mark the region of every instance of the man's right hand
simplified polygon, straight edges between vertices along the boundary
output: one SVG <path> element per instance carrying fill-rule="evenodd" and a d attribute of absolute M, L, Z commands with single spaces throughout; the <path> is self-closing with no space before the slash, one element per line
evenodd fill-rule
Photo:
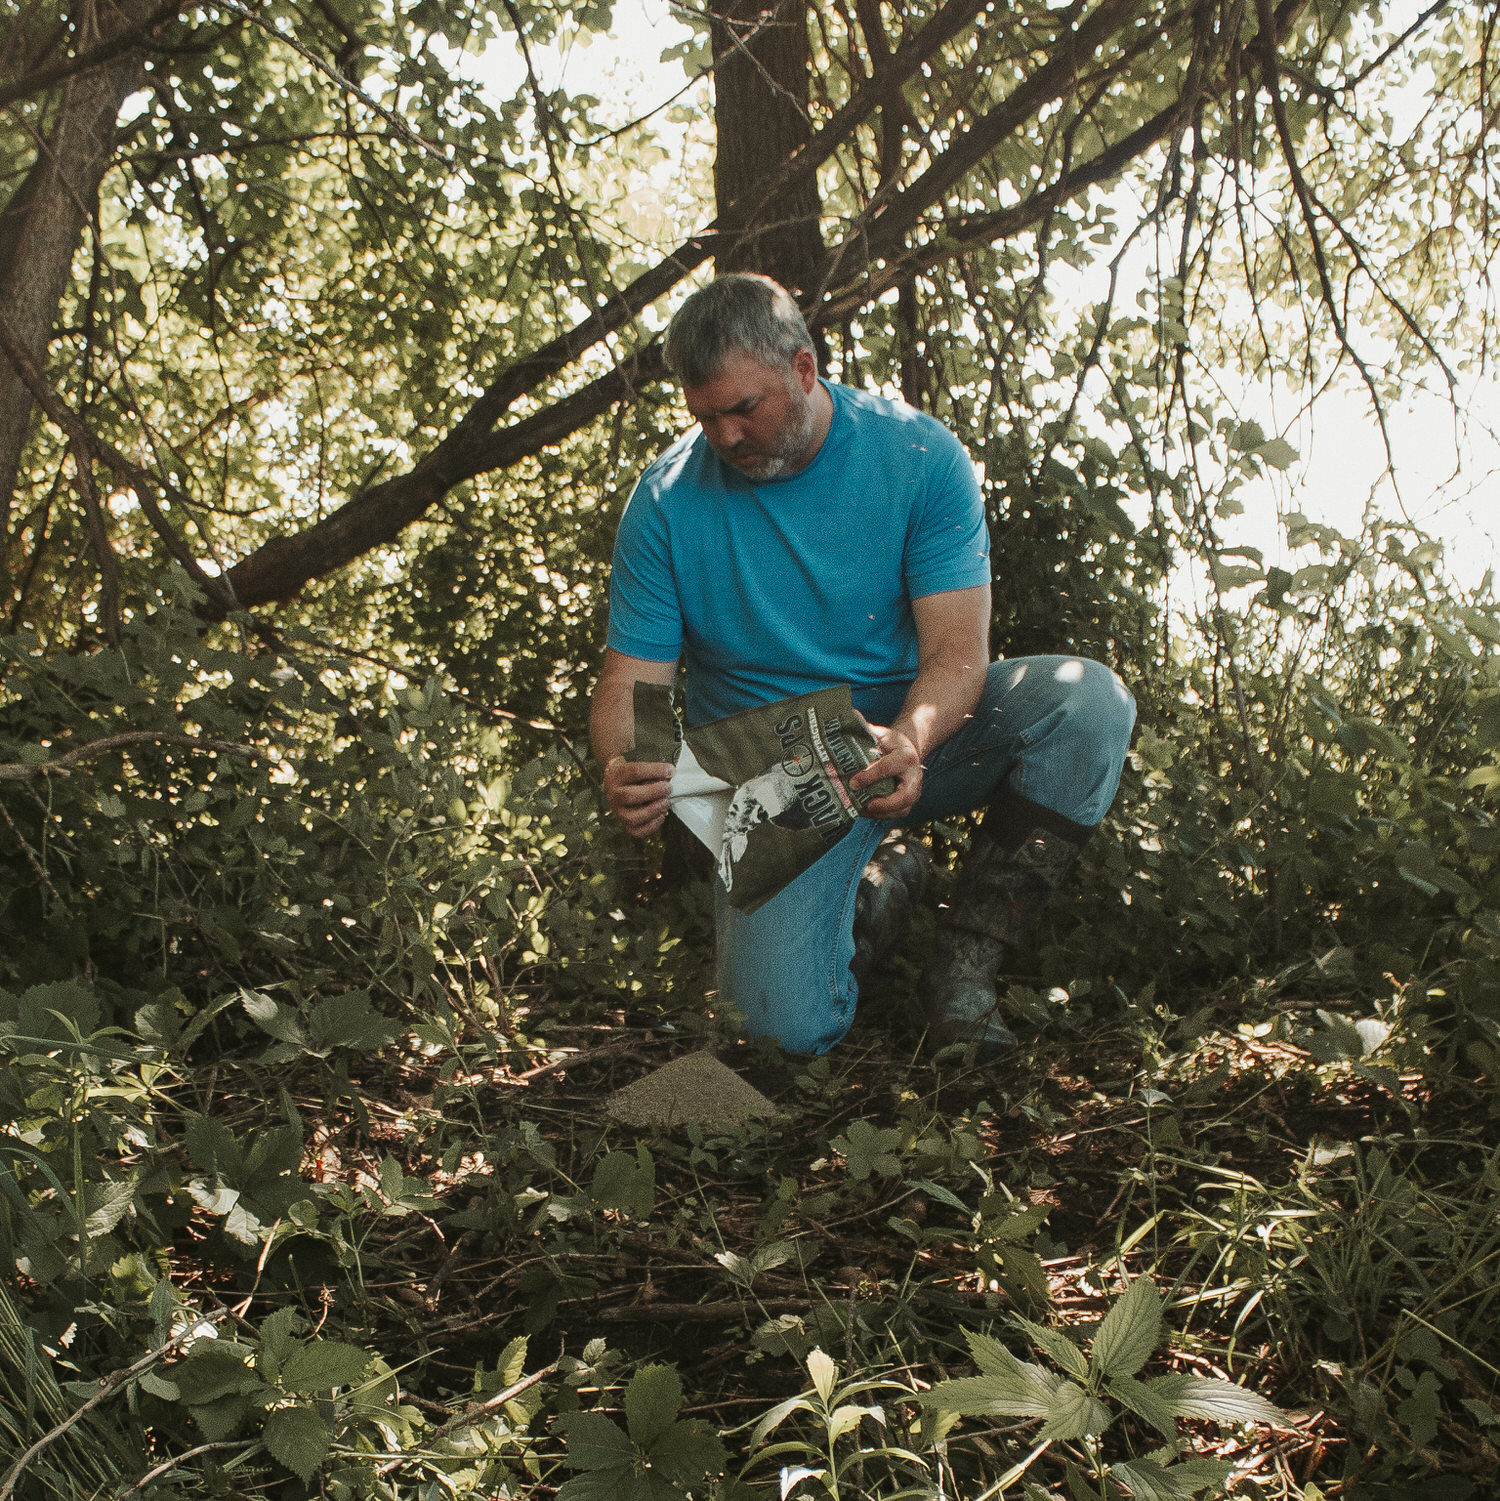
<path fill-rule="evenodd" d="M 620 754 L 609 759 L 604 769 L 604 792 L 610 808 L 634 837 L 643 838 L 657 831 L 663 825 L 669 810 L 669 787 L 674 768 L 671 763 L 629 762 Z"/>

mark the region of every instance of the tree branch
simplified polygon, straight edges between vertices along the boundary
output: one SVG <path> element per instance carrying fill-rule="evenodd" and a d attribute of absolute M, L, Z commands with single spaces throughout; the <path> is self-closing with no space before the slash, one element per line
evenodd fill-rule
<path fill-rule="evenodd" d="M 210 575 L 165 516 L 153 492 L 158 488 L 182 509 L 187 510 L 187 499 L 174 488 L 126 458 L 104 440 L 98 438 L 48 383 L 39 368 L 23 348 L 5 308 L 0 305 L 0 348 L 40 407 L 66 434 L 78 459 L 85 455 L 104 463 L 130 486 L 154 530 L 172 555 L 222 615 L 241 608 L 228 577 Z"/>
<path fill-rule="evenodd" d="M 1321 299 L 1329 314 L 1339 345 L 1352 359 L 1369 393 L 1384 445 L 1388 469 L 1394 469 L 1394 455 L 1383 401 L 1367 364 L 1351 341 L 1343 315 L 1338 307 L 1312 197 L 1296 154 L 1294 137 L 1279 81 L 1278 30 L 1269 0 L 1256 0 L 1256 12 L 1260 34 L 1257 39 L 1263 60 L 1263 82 L 1268 92 L 1283 154 L 1309 239 L 1318 277 Z"/>
<path fill-rule="evenodd" d="M 76 74 L 85 72 L 119 55 L 160 24 L 181 14 L 187 0 L 165 0 L 156 9 L 139 19 L 130 23 L 119 32 L 79 51 L 71 58 L 16 79 L 0 82 L 0 108 L 36 94 Z"/>
<path fill-rule="evenodd" d="M 410 472 L 371 488 L 295 536 L 272 538 L 227 572 L 226 579 L 242 609 L 290 597 L 307 584 L 394 538 L 456 485 L 479 474 L 512 465 L 573 434 L 642 383 L 663 378 L 666 370 L 657 346 L 651 345 L 575 392 L 501 431 L 464 445 L 442 443 Z"/>
<path fill-rule="evenodd" d="M 94 741 L 46 761 L 34 763 L 0 763 L 0 781 L 29 781 L 41 776 L 58 775 L 66 776 L 81 762 L 126 745 L 152 743 L 178 745 L 202 749 L 254 759 L 262 753 L 253 748 L 236 743 L 172 732 L 130 731 Z M 4 1498 L 4 1492 L 0 1490 L 0 1501 Z"/>

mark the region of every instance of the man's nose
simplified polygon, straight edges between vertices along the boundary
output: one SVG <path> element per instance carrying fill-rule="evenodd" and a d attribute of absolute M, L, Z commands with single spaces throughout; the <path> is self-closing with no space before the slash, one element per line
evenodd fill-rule
<path fill-rule="evenodd" d="M 727 449 L 737 448 L 745 438 L 745 427 L 742 421 L 733 418 L 723 417 L 714 420 L 714 431 L 709 434 L 716 447 Z"/>

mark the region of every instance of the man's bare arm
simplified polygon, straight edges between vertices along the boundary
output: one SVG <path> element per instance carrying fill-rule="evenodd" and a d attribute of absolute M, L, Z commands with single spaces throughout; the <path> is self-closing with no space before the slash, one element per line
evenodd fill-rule
<path fill-rule="evenodd" d="M 880 758 L 851 781 L 856 790 L 887 776 L 897 776 L 900 784 L 890 796 L 868 803 L 865 814 L 877 818 L 903 818 L 917 802 L 922 788 L 922 766 L 925 758 L 959 729 L 979 702 L 989 664 L 988 641 L 991 595 L 988 585 L 961 590 L 947 591 L 912 601 L 919 646 L 919 670 L 899 715 L 889 728 L 872 727 L 882 752 Z"/>
<path fill-rule="evenodd" d="M 610 807 L 631 834 L 643 838 L 660 828 L 669 810 L 668 787 L 674 767 L 669 763 L 626 762 L 623 754 L 634 745 L 634 682 L 639 681 L 670 685 L 675 679 L 677 663 L 634 658 L 608 649 L 591 702 L 590 735 L 595 756 L 603 769 L 605 794 Z"/>

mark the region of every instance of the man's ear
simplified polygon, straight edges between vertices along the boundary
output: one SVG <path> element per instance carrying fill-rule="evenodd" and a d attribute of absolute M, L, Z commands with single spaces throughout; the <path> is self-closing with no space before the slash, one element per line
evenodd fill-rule
<path fill-rule="evenodd" d="M 804 347 L 796 351 L 792 359 L 793 369 L 800 380 L 804 393 L 811 394 L 817 384 L 818 376 L 817 357 L 811 348 Z"/>

